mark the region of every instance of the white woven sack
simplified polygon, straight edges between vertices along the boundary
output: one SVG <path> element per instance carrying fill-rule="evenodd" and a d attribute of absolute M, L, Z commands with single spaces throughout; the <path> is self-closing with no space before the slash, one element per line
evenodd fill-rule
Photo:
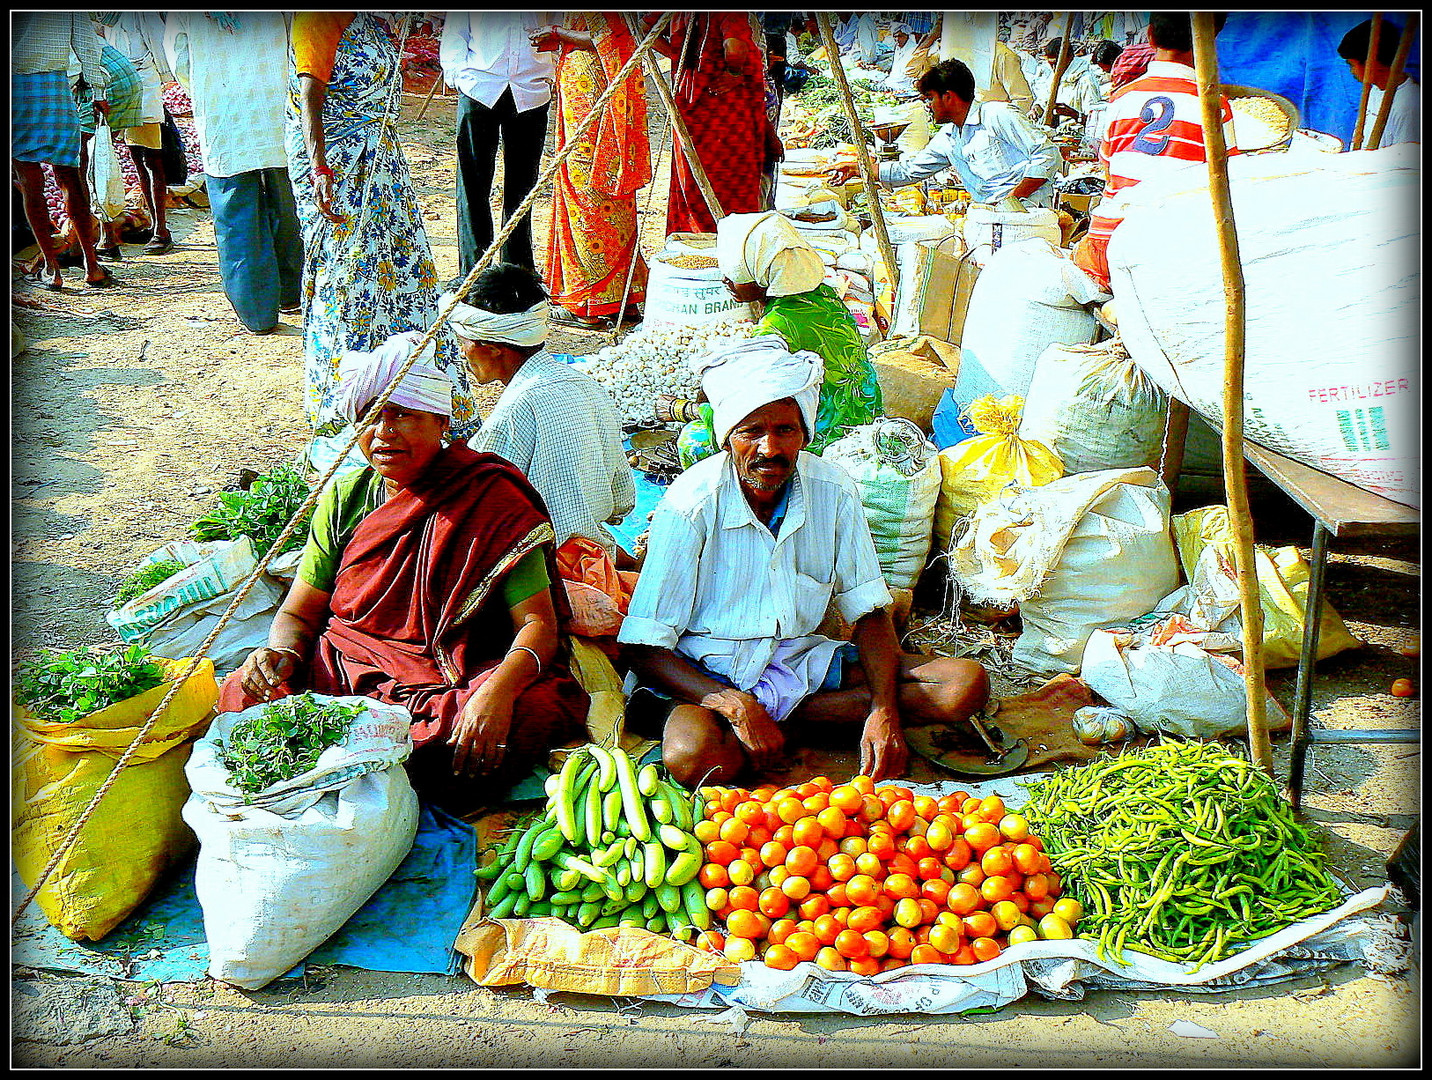
<path fill-rule="evenodd" d="M 200 840 L 194 885 L 203 913 L 212 977 L 248 989 L 258 989 L 286 973 L 341 927 L 386 881 L 409 853 L 417 830 L 419 804 L 401 763 L 411 751 L 410 716 L 402 707 L 363 698 L 336 698 L 341 702 L 368 706 L 343 743 L 325 750 L 312 772 L 258 794 L 256 804 L 246 805 L 218 760 L 216 745 L 249 712 L 219 715 L 207 735 L 196 744 L 185 772 L 193 791 L 181 814 Z"/>
<path fill-rule="evenodd" d="M 1248 439 L 1380 495 L 1417 507 L 1420 501 L 1420 336 L 1421 182 L 1418 145 L 1402 144 L 1380 150 L 1308 155 L 1240 154 L 1229 160 L 1231 194 L 1247 298 L 1244 431 Z M 1160 386 L 1218 424 L 1222 414 L 1226 308 L 1220 250 L 1209 203 L 1206 170 L 1193 168 L 1128 188 L 1126 216 L 1109 244 L 1109 260 L 1122 337 L 1133 358 Z"/>
<path fill-rule="evenodd" d="M 264 572 L 254 584 L 205 653 L 214 664 L 215 674 L 220 680 L 239 667 L 254 649 L 266 645 L 273 618 L 283 600 L 286 591 L 276 579 Z M 241 586 L 237 586 L 215 598 L 187 605 L 173 611 L 139 639 L 154 652 L 167 656 L 193 656 L 227 611 Z"/>
<path fill-rule="evenodd" d="M 971 249 L 978 249 L 975 257 L 982 265 L 1006 247 L 1030 240 L 1042 240 L 1057 247 L 1063 237 L 1057 214 L 1054 210 L 1045 208 L 1032 208 L 1022 211 L 1004 211 L 971 205 L 965 214 L 964 236 Z"/>
<path fill-rule="evenodd" d="M 1037 359 L 1053 344 L 1090 344 L 1097 330 L 1097 322 L 1086 304 L 1108 299 L 1085 273 L 1077 268 L 1060 249 L 1042 238 L 1004 246 L 986 261 L 973 290 L 960 344 L 962 355 L 960 375 L 953 394 L 961 407 L 986 394 L 1028 396 Z"/>
<path fill-rule="evenodd" d="M 652 259 L 643 313 L 644 321 L 655 324 L 678 325 L 697 325 L 727 321 L 741 321 L 747 317 L 749 306 L 735 299 L 724 284 L 719 266 L 706 269 L 676 267 L 660 259 Z"/>
<path fill-rule="evenodd" d="M 934 507 L 940 491 L 941 474 L 937 449 L 913 422 L 902 418 L 887 418 L 857 428 L 825 449 L 823 459 L 840 465 L 856 482 L 887 585 L 891 588 L 913 588 L 926 563 L 933 538 Z"/>
<path fill-rule="evenodd" d="M 1161 458 L 1168 403 L 1167 395 L 1135 365 L 1117 337 L 1096 345 L 1051 345 L 1036 362 L 1020 423 L 1019 438 L 1041 442 L 1059 455 L 1067 474 L 1158 465 Z"/>
<path fill-rule="evenodd" d="M 186 568 L 107 614 L 106 619 L 125 643 L 144 641 L 148 632 L 167 616 L 183 607 L 229 594 L 251 574 L 257 563 L 249 536 L 241 536 L 237 540 L 200 543 L 189 541 L 173 541 L 152 552 L 142 560 L 136 569 L 170 560 L 182 562 Z"/>

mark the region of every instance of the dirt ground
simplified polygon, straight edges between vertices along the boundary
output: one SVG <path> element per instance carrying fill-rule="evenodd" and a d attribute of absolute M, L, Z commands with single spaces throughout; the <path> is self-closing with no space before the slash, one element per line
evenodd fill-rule
<path fill-rule="evenodd" d="M 865 1019 L 840 1015 L 755 1015 L 743 1031 L 702 1014 L 651 1002 L 477 987 L 467 977 L 417 976 L 328 967 L 254 993 L 209 983 L 149 987 L 16 969 L 17 994 L 70 994 L 91 1014 L 113 998 L 114 1023 L 78 1033 L 69 1025 L 13 1030 L 12 1065 L 74 1068 L 480 1066 L 517 1068 L 662 1067 L 1048 1066 L 1375 1067 L 1414 1066 L 1420 1059 L 1420 998 L 1411 973 L 1377 976 L 1350 965 L 1284 984 L 1217 995 L 1091 992 L 1082 1002 L 1050 1002 L 1033 995 L 996 1013 L 965 1018 L 919 1016 Z M 127 570 L 159 544 L 178 538 L 243 467 L 263 472 L 299 453 L 308 435 L 302 408 L 301 338 L 291 319 L 274 336 L 254 337 L 240 327 L 220 289 L 210 215 L 191 209 L 170 215 L 177 246 L 166 256 L 145 258 L 129 246 L 112 291 L 93 291 L 73 283 L 59 294 L 13 286 L 12 319 L 29 346 L 12 360 L 12 651 L 18 657 L 42 645 L 68 648 L 114 641 L 103 615 Z M 1418 675 L 1418 662 L 1397 651 L 1419 636 L 1420 546 L 1410 542 L 1339 545 L 1328 570 L 1328 597 L 1365 646 L 1319 664 L 1313 700 L 1316 723 L 1330 728 L 1417 728 L 1421 703 L 1389 695 L 1394 678 Z M 1420 759 L 1415 745 L 1379 744 L 1319 748 L 1312 757 L 1304 805 L 1307 818 L 1321 826 L 1336 869 L 1357 889 L 1385 882 L 1384 862 L 1420 813 Z M 406 98 L 403 135 L 441 278 L 457 273 L 452 183 L 454 99 L 438 97 L 418 122 L 421 97 Z M 1307 547 L 1311 524 L 1291 502 L 1259 485 L 1255 490 L 1260 541 Z M 650 253 L 663 232 L 665 170 L 639 199 Z M 574 331 L 553 342 L 562 351 L 593 353 L 610 335 Z M 1216 1038 L 1183 1038 L 1169 1031 L 1177 1019 L 1214 1031 Z M 1280 670 L 1269 681 L 1281 701 L 1292 702 L 1293 673 Z M 1218 500 L 1197 489 L 1181 493 L 1177 510 Z M 538 249 L 544 250 L 548 210 L 545 201 L 534 216 Z M 1275 737 L 1278 776 L 1287 776 L 1288 738 Z M 1019 687 L 997 679 L 996 694 Z"/>

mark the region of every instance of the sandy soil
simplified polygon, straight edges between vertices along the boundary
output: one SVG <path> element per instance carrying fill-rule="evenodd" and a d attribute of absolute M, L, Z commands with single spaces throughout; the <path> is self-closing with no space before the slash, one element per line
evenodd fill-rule
<path fill-rule="evenodd" d="M 147 998 L 123 1009 L 115 1033 L 86 1039 L 16 1029 L 11 1055 L 15 1065 L 77 1067 L 490 1066 L 564 1068 L 604 1066 L 698 1067 L 1005 1066 L 1400 1066 L 1420 1060 L 1419 997 L 1411 976 L 1377 977 L 1351 965 L 1280 986 L 1215 995 L 1091 992 L 1082 1003 L 1055 1003 L 1032 997 L 990 1016 L 866 1019 L 834 1015 L 755 1017 L 745 1031 L 657 1003 L 563 994 L 544 1002 L 528 988 L 482 989 L 465 977 L 413 976 L 334 968 L 313 969 L 304 981 L 250 993 L 208 983 L 118 988 Z M 103 613 L 127 570 L 159 544 L 179 537 L 243 467 L 264 471 L 294 456 L 305 442 L 300 331 L 289 324 L 272 336 L 254 337 L 239 326 L 219 286 L 211 221 L 204 210 L 171 214 L 177 246 L 168 256 L 144 258 L 131 246 L 111 291 L 14 289 L 13 321 L 30 345 L 12 361 L 12 650 L 18 656 L 42 645 L 69 647 L 113 641 Z M 1329 567 L 1328 596 L 1366 647 L 1320 663 L 1313 696 L 1316 722 L 1328 727 L 1411 728 L 1420 724 L 1420 704 L 1388 694 L 1393 678 L 1416 675 L 1418 662 L 1396 651 L 1418 635 L 1419 555 L 1417 543 L 1341 544 Z M 1309 771 L 1305 813 L 1323 829 L 1335 864 L 1357 888 L 1383 883 L 1385 860 L 1418 815 L 1421 761 L 1416 747 L 1394 744 L 1319 748 Z M 405 143 L 443 280 L 457 272 L 452 187 L 453 100 L 437 98 L 419 123 L 420 97 L 408 97 L 404 117 Z M 1271 543 L 1308 544 L 1309 520 L 1287 500 L 1258 488 L 1259 539 Z M 654 198 L 640 197 L 650 252 L 662 233 L 666 183 L 659 177 Z M 17 985 L 49 995 L 62 983 L 86 992 L 87 980 L 17 970 Z M 561 350 L 590 354 L 610 336 L 574 331 L 553 342 Z M 1181 1018 L 1217 1033 L 1212 1039 L 1179 1038 L 1168 1029 Z M 1281 700 L 1291 702 L 1292 672 L 1269 679 Z M 1287 736 L 1274 740 L 1279 776 L 1287 776 Z M 546 204 L 535 215 L 538 251 L 546 245 Z M 1180 497 L 1181 509 L 1216 499 L 1194 490 Z"/>

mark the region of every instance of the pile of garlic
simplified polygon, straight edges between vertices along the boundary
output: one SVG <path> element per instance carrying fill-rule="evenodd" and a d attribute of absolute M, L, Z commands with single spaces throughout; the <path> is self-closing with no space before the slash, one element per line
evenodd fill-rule
<path fill-rule="evenodd" d="M 625 424 L 646 427 L 657 424 L 653 405 L 661 394 L 695 399 L 700 388 L 700 381 L 689 365 L 689 360 L 721 340 L 742 339 L 750 336 L 757 324 L 747 321 L 724 321 L 698 325 L 641 324 L 618 343 L 605 347 L 576 366 L 601 384 L 614 399 Z"/>

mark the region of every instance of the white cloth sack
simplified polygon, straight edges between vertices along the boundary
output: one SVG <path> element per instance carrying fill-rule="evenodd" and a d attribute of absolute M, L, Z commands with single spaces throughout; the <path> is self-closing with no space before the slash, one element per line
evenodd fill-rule
<path fill-rule="evenodd" d="M 1086 274 L 1073 264 L 1063 251 L 1042 238 L 1005 245 L 985 262 L 973 290 L 961 340 L 962 364 L 954 395 L 957 405 L 964 406 L 985 394 L 1027 396 L 1037 360 L 1052 344 L 1089 344 L 1097 331 L 1097 320 L 1084 305 L 1109 299 Z"/>
<path fill-rule="evenodd" d="M 126 188 L 122 169 L 113 145 L 111 129 L 107 121 L 100 119 L 96 126 L 95 135 L 91 142 L 87 179 L 93 210 L 102 221 L 109 222 L 116 220 L 125 209 Z"/>
<path fill-rule="evenodd" d="M 1197 643 L 1202 633 L 1178 636 L 1156 645 L 1150 630 L 1135 627 L 1097 629 L 1091 634 L 1083 652 L 1080 679 L 1097 694 L 1128 715 L 1143 732 L 1159 731 L 1190 738 L 1215 738 L 1247 731 L 1247 697 L 1242 667 L 1230 658 L 1216 656 Z M 1271 695 L 1266 702 L 1270 716 L 1283 712 Z"/>
<path fill-rule="evenodd" d="M 963 593 L 974 602 L 994 606 L 1019 605 L 1024 629 L 1011 657 L 1018 663 L 1041 674 L 1077 673 L 1085 643 L 1095 628 L 1123 624 L 1148 613 L 1178 585 L 1178 565 L 1169 527 L 1170 493 L 1152 469 L 1142 468 L 1077 474 L 1034 488 L 1014 488 L 982 506 L 955 534 L 950 550 L 950 572 Z"/>
<path fill-rule="evenodd" d="M 975 251 L 975 257 L 982 265 L 1007 246 L 1034 239 L 1041 239 L 1057 247 L 1063 238 L 1057 212 L 1047 208 L 1032 208 L 1022 211 L 999 210 L 971 205 L 965 214 L 964 237 L 970 248 Z"/>
<path fill-rule="evenodd" d="M 221 714 L 195 747 L 185 770 L 192 792 L 181 814 L 200 840 L 194 885 L 202 909 L 212 977 L 247 989 L 259 989 L 287 972 L 336 931 L 382 886 L 410 851 L 418 824 L 419 803 L 401 763 L 411 753 L 410 714 L 402 707 L 359 697 L 340 697 L 329 700 L 366 706 L 345 741 L 324 751 L 312 771 L 259 793 L 250 804 L 229 782 L 215 745 L 262 705 L 239 713 Z"/>
<path fill-rule="evenodd" d="M 238 540 L 200 543 L 189 541 L 171 542 L 152 552 L 139 563 L 136 570 L 162 562 L 177 561 L 184 563 L 185 569 L 106 614 L 106 620 L 125 643 L 146 641 L 148 633 L 168 616 L 181 608 L 232 593 L 253 571 L 257 564 L 250 538 L 242 535 Z"/>
<path fill-rule="evenodd" d="M 1119 468 L 1156 467 L 1161 460 L 1168 403 L 1167 395 L 1133 362 L 1117 337 L 1096 345 L 1051 345 L 1037 360 L 1025 402 L 1019 433 L 1021 438 L 1040 442 L 1052 449 L 1064 464 L 1065 475 Z"/>
<path fill-rule="evenodd" d="M 1420 503 L 1420 147 L 1409 144 L 1373 151 L 1315 155 L 1239 154 L 1229 161 L 1230 185 L 1247 295 L 1245 436 L 1250 440 L 1385 497 L 1414 506 Z M 1109 244 L 1109 260 L 1122 337 L 1133 358 L 1160 386 L 1218 424 L 1222 414 L 1225 302 L 1220 256 L 1204 169 L 1194 168 L 1129 188 L 1127 215 Z"/>
<path fill-rule="evenodd" d="M 279 582 L 265 572 L 254 584 L 205 653 L 214 664 L 216 678 L 222 679 L 242 665 L 252 651 L 266 644 L 273 619 L 287 591 Z M 168 656 L 193 656 L 228 609 L 238 591 L 236 587 L 212 599 L 184 606 L 170 613 L 141 639 L 153 652 Z"/>
<path fill-rule="evenodd" d="M 896 416 L 858 427 L 826 448 L 822 459 L 840 464 L 856 483 L 887 585 L 892 588 L 913 588 L 925 565 L 933 539 L 934 511 L 942 480 L 937 448 L 913 422 Z"/>

